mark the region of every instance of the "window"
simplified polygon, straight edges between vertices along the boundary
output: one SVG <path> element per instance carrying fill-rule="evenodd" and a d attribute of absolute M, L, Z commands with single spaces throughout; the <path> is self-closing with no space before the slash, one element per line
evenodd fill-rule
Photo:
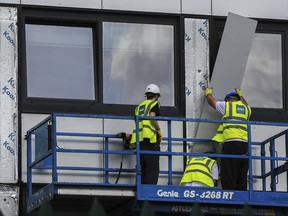
<path fill-rule="evenodd" d="M 180 17 L 168 15 L 115 13 L 78 10 L 64 9 L 54 10 L 50 8 L 37 9 L 31 8 L 24 8 L 22 12 L 25 25 L 21 33 L 20 38 L 23 45 L 23 56 L 21 78 L 22 88 L 19 94 L 21 101 L 21 111 L 26 112 L 34 112 L 49 113 L 53 112 L 86 113 L 102 115 L 133 115 L 136 106 L 145 99 L 145 89 L 147 85 L 153 83 L 159 85 L 161 92 L 161 115 L 168 116 L 183 116 L 184 110 L 185 89 L 181 83 L 184 79 L 184 72 L 180 63 L 181 55 L 180 49 L 183 41 L 180 37 Z"/>
<path fill-rule="evenodd" d="M 282 53 L 281 34 L 256 33 L 254 38 L 252 44 L 249 56 L 241 87 L 246 92 L 245 97 L 246 100 L 249 101 L 249 105 L 256 108 L 274 108 L 283 109 L 282 80 Z"/>
<path fill-rule="evenodd" d="M 94 72 L 93 57 L 92 28 L 62 26 L 44 25 L 38 25 L 28 24 L 25 26 L 26 32 L 26 48 L 27 70 L 27 96 L 35 98 L 73 99 L 91 100 L 95 100 Z"/>
<path fill-rule="evenodd" d="M 144 91 L 146 86 L 151 83 L 157 84 L 160 88 L 161 92 L 161 104 L 165 106 L 175 106 L 174 95 L 174 40 L 173 25 L 145 24 L 110 22 L 103 22 L 103 103 L 114 104 L 128 104 L 132 105 L 139 104 L 144 98 Z"/>

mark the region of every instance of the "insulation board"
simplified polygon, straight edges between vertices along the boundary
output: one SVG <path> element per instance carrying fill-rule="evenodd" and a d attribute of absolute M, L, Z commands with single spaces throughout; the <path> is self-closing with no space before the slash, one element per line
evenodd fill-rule
<path fill-rule="evenodd" d="M 17 70 L 18 66 L 17 43 L 17 8 L 9 7 L 0 7 L 0 30 L 1 34 L 0 43 L 0 86 L 1 90 L 0 99 L 0 140 L 1 144 L 0 155 L 0 173 L 5 173 L 5 175 L 0 175 L 0 183 L 16 183 L 18 178 L 17 173 L 18 168 L 17 137 L 18 132 L 17 125 L 18 121 L 17 84 Z"/>

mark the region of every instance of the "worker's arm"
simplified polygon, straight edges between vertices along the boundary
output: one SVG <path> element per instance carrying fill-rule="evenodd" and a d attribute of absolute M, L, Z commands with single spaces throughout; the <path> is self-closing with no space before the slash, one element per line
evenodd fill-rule
<path fill-rule="evenodd" d="M 215 109 L 216 109 L 216 106 L 217 100 L 212 96 L 213 90 L 212 88 L 206 88 L 205 93 L 207 100 L 208 104 Z"/>
<path fill-rule="evenodd" d="M 157 120 L 153 120 L 151 121 L 153 125 L 157 131 L 157 142 L 160 144 L 162 140 L 162 134 L 161 129 Z M 152 111 L 151 113 L 150 111 L 150 116 L 156 116 L 156 113 Z"/>
<path fill-rule="evenodd" d="M 235 88 L 236 93 L 240 96 L 240 98 L 241 102 L 245 104 L 247 107 L 248 105 L 248 104 L 244 98 L 243 95 L 242 90 L 238 88 Z"/>
<path fill-rule="evenodd" d="M 160 128 L 159 124 L 157 120 L 153 120 L 151 121 L 153 125 L 157 131 L 161 129 Z M 154 112 L 150 112 L 150 116 L 156 116 L 156 113 Z"/>

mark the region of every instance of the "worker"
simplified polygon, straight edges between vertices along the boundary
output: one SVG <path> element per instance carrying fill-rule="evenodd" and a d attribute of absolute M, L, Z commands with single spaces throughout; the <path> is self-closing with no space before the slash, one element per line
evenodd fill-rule
<path fill-rule="evenodd" d="M 213 92 L 213 88 L 206 88 L 205 92 L 208 104 L 219 112 L 223 115 L 222 120 L 235 121 L 248 121 L 251 115 L 251 109 L 248 105 L 246 101 L 243 97 L 242 90 L 238 88 L 235 88 L 235 91 L 229 93 L 225 96 L 224 101 L 218 101 L 212 96 Z M 248 128 L 247 124 L 240 124 L 234 123 L 228 122 L 230 123 L 221 123 L 216 134 L 212 139 L 213 140 L 219 143 L 223 143 L 222 148 L 222 154 L 244 155 L 248 156 Z M 222 189 L 229 190 L 240 190 L 244 191 L 247 190 L 247 174 L 249 166 L 249 162 L 248 159 L 236 158 L 221 158 L 220 167 L 221 173 L 220 171 Z"/>
<path fill-rule="evenodd" d="M 160 143 L 162 139 L 162 133 L 159 124 L 157 120 L 146 120 L 144 119 L 139 121 L 139 134 L 140 150 L 156 151 L 160 151 Z M 139 104 L 135 110 L 135 116 L 160 116 L 160 103 L 158 100 L 160 97 L 160 90 L 158 86 L 154 84 L 149 84 L 146 88 L 145 92 L 146 100 Z M 141 184 L 158 184 L 159 168 L 159 155 L 155 154 L 140 154 L 141 176 Z M 134 146 L 136 145 L 136 123 L 134 126 L 130 144 Z"/>
<path fill-rule="evenodd" d="M 204 186 L 213 187 L 218 185 L 218 178 L 219 174 L 217 162 L 216 160 L 208 157 L 203 156 L 205 157 L 194 157 L 192 158 L 187 160 L 186 166 L 183 177 L 182 178 L 180 182 L 180 186 Z M 210 152 L 204 152 L 207 153 L 212 153 Z"/>

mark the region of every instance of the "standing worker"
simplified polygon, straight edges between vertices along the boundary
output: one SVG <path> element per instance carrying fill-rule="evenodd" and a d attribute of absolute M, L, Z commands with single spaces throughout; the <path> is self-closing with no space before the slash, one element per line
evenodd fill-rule
<path fill-rule="evenodd" d="M 140 150 L 156 151 L 160 151 L 160 143 L 162 139 L 162 135 L 160 127 L 157 120 L 146 120 L 144 119 L 139 121 L 139 134 Z M 154 84 L 149 84 L 146 88 L 145 92 L 146 98 L 135 110 L 135 116 L 160 116 L 160 104 L 158 100 L 160 96 L 160 90 L 158 86 Z M 159 155 L 153 154 L 140 154 L 141 176 L 141 180 L 142 184 L 157 184 L 158 180 L 159 172 Z M 136 146 L 136 123 L 134 126 L 130 144 Z"/>
<path fill-rule="evenodd" d="M 237 121 L 248 121 L 251 115 L 251 109 L 243 97 L 241 89 L 236 88 L 235 91 L 228 93 L 225 97 L 224 101 L 218 101 L 212 96 L 213 90 L 212 88 L 206 88 L 205 92 L 208 104 L 212 107 L 218 111 L 223 115 L 222 120 Z M 248 128 L 247 124 L 235 124 L 228 122 L 230 123 L 221 123 L 218 129 L 217 134 L 211 139 L 219 143 L 223 143 L 222 150 L 222 154 L 248 155 Z M 233 158 L 221 158 L 221 181 L 222 189 L 231 190 L 247 190 L 247 174 L 249 166 L 249 159 Z"/>
<path fill-rule="evenodd" d="M 194 157 L 192 158 L 187 160 L 186 168 L 185 169 L 184 174 L 180 182 L 180 186 L 205 186 L 212 187 L 217 186 L 218 180 L 218 174 L 219 176 L 217 161 L 211 158 L 207 157 Z M 207 153 L 211 153 L 209 152 L 204 152 Z"/>

